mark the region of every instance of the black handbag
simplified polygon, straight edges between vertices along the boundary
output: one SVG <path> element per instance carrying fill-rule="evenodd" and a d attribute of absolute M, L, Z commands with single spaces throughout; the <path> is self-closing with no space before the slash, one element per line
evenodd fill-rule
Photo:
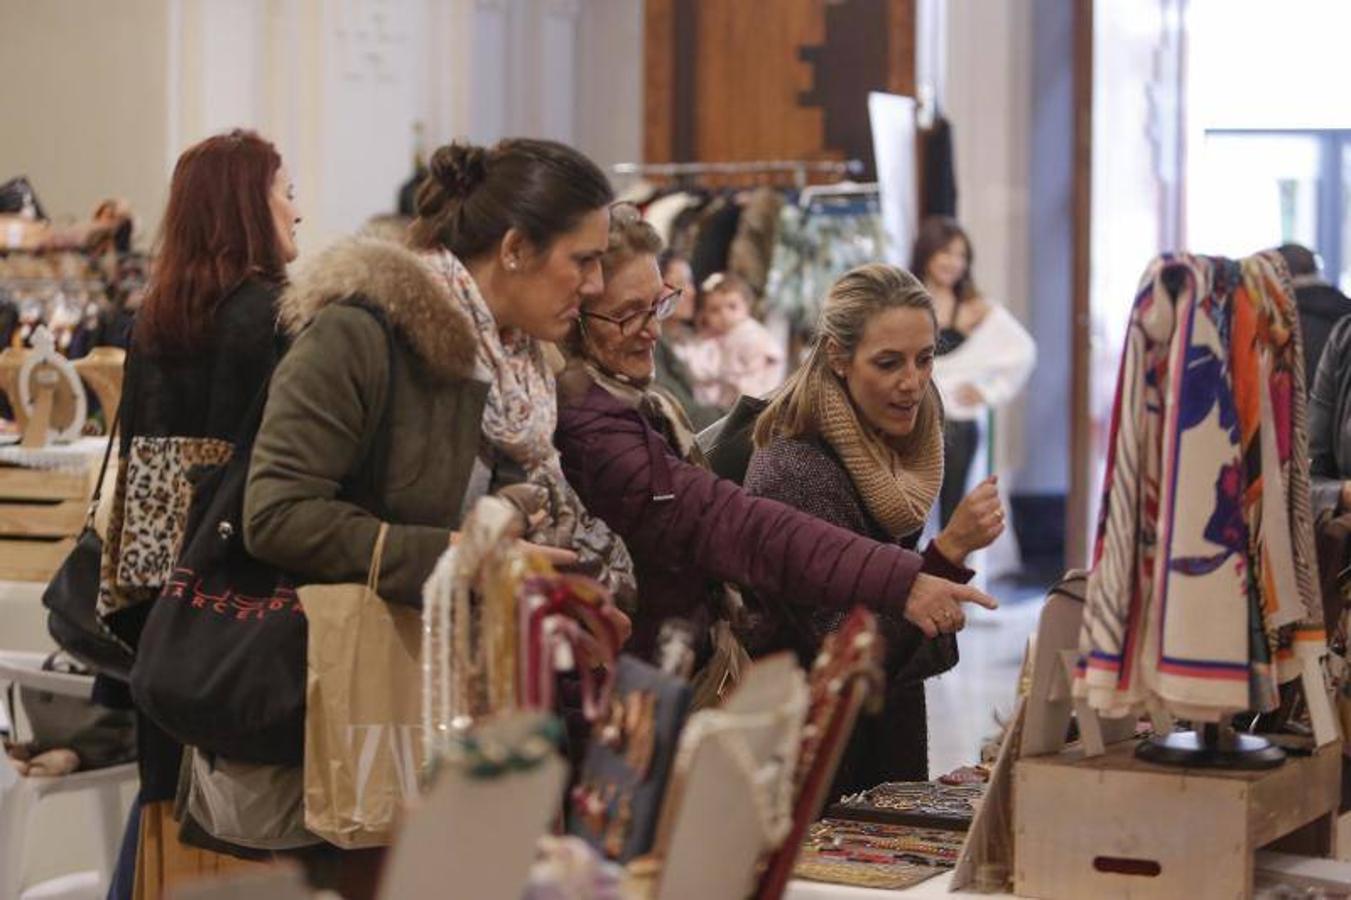
<path fill-rule="evenodd" d="M 243 504 L 253 443 L 262 420 L 268 386 L 263 386 L 242 426 L 229 462 L 211 468 L 195 481 L 182 551 L 171 576 L 146 620 L 129 683 L 136 707 L 178 742 L 239 762 L 298 766 L 303 760 L 308 625 L 290 576 L 248 554 L 243 541 Z M 389 411 L 392 406 L 392 378 L 383 420 L 373 443 L 367 474 L 383 471 L 388 451 Z M 393 360 L 393 337 L 380 312 L 360 305 L 382 323 Z M 373 482 L 365 490 L 374 497 Z"/>
<path fill-rule="evenodd" d="M 756 420 L 769 404 L 768 400 L 745 395 L 741 395 L 727 415 L 712 424 L 698 434 L 697 441 L 715 475 L 742 484 L 754 449 L 753 434 Z"/>
<path fill-rule="evenodd" d="M 73 548 L 61 565 L 44 591 L 41 600 L 48 613 L 48 631 L 58 646 L 96 673 L 127 681 L 135 654 L 127 644 L 111 632 L 97 614 L 103 543 L 93 525 L 120 420 L 120 411 L 112 425 L 85 524 Z"/>

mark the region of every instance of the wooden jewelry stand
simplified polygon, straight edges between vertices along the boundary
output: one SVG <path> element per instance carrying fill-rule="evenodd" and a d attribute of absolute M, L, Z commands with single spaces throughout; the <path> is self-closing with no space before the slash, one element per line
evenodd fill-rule
<path fill-rule="evenodd" d="M 1013 766 L 1013 825 L 1014 891 L 1017 895 L 1055 900 L 1074 898 L 1244 898 L 1252 895 L 1255 853 L 1264 848 L 1322 856 L 1332 855 L 1340 793 L 1341 741 L 1316 660 L 1307 663 L 1302 680 L 1315 732 L 1314 748 L 1290 752 L 1282 765 L 1264 770 L 1161 766 L 1137 757 L 1135 741 L 1128 739 L 1135 720 L 1104 720 L 1070 692 L 1082 604 L 1054 594 L 1047 602 L 1038 631 L 1019 760 Z M 1160 706 L 1149 710 L 1157 733 L 1172 734 L 1173 721 Z M 1080 745 L 1064 747 L 1071 708 L 1079 725 Z"/>
<path fill-rule="evenodd" d="M 84 425 L 86 397 L 82 380 L 91 385 L 109 420 L 120 402 L 124 351 L 114 348 L 101 348 L 73 364 L 56 354 L 43 328 L 34 333 L 34 350 L 7 349 L 0 354 L 0 390 L 7 396 L 22 435 L 19 447 L 40 452 L 55 440 L 70 440 L 78 437 Z M 70 551 L 85 521 L 99 460 L 91 457 L 87 470 L 29 468 L 17 465 L 0 465 L 0 580 L 46 582 Z"/>

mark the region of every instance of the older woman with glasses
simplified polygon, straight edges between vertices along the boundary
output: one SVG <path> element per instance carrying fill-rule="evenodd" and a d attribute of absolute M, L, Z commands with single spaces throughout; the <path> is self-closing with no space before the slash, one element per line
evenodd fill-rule
<path fill-rule="evenodd" d="M 880 543 L 832 525 L 771 499 L 755 498 L 708 470 L 683 409 L 653 383 L 653 353 L 664 320 L 675 310 L 679 293 L 663 283 L 657 262 L 662 240 L 631 206 L 612 208 L 609 245 L 601 260 L 605 283 L 603 294 L 584 300 L 580 316 L 564 346 L 571 358 L 559 381 L 559 421 L 556 436 L 565 474 L 589 510 L 623 538 L 633 558 L 638 587 L 629 651 L 650 660 L 657 656 L 660 628 L 669 618 L 682 618 L 694 629 L 698 661 L 734 652 L 726 622 L 729 582 L 771 597 L 791 593 L 797 602 L 844 608 L 857 603 L 903 615 L 928 635 L 960 627 L 962 602 L 995 603 L 978 590 L 923 573 L 924 557 L 893 544 Z"/>

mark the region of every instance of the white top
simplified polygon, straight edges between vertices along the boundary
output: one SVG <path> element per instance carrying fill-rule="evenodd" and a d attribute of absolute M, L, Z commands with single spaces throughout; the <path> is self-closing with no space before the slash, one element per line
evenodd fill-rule
<path fill-rule="evenodd" d="M 1002 306 L 991 303 L 989 312 L 958 348 L 935 359 L 933 377 L 943 397 L 946 417 L 959 421 L 971 421 L 983 417 L 988 408 L 997 408 L 1012 399 L 1025 385 L 1035 365 L 1037 353 L 1036 343 L 1020 322 Z M 986 403 L 971 405 L 959 402 L 956 389 L 968 383 L 980 391 Z"/>

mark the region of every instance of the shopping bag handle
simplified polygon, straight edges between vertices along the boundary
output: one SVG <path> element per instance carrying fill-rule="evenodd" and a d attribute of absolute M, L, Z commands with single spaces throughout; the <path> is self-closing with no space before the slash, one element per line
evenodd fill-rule
<path fill-rule="evenodd" d="M 378 586 L 383 564 L 383 558 L 389 527 L 387 522 L 381 521 L 372 552 L 367 582 L 367 588 L 370 593 L 378 594 Z"/>

